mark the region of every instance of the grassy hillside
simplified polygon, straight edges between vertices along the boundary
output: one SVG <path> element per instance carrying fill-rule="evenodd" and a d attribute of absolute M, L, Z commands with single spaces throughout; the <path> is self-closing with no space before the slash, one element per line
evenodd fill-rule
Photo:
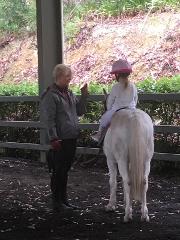
<path fill-rule="evenodd" d="M 122 15 L 135 15 L 138 13 L 143 13 L 161 11 L 168 11 L 173 9 L 177 10 L 180 6 L 180 0 L 103 0 L 95 1 L 97 0 L 92 0 L 80 1 L 72 0 L 70 1 L 64 1 L 64 5 L 65 27 L 65 34 L 67 39 L 71 39 L 79 30 L 79 24 L 82 20 L 86 19 L 90 19 L 94 18 L 99 19 L 111 17 L 116 17 Z"/>
<path fill-rule="evenodd" d="M 82 82 L 99 82 L 104 83 L 111 82 L 112 78 L 109 74 L 112 62 L 119 58 L 127 58 L 133 65 L 134 72 L 132 75 L 132 80 L 137 81 L 149 78 L 156 79 L 163 77 L 170 77 L 176 75 L 180 72 L 180 56 L 178 50 L 180 46 L 180 22 L 179 24 L 180 15 L 179 6 L 180 2 L 167 0 L 145 1 L 141 0 L 135 1 L 124 1 L 120 0 L 110 1 L 103 0 L 97 1 L 80 1 L 71 0 L 64 1 L 65 35 L 66 39 L 65 48 L 65 62 L 71 65 L 74 72 L 74 77 L 73 81 L 76 85 Z M 4 83 L 16 83 L 37 82 L 37 46 L 35 30 L 35 17 L 36 13 L 35 4 L 35 0 L 30 0 L 26 1 L 20 0 L 5 0 L 0 2 L 0 60 L 0 81 Z"/>

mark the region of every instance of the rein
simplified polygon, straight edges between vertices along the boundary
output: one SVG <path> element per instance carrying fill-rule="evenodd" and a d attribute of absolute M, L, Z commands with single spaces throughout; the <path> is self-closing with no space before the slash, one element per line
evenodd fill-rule
<path fill-rule="evenodd" d="M 116 112 L 117 112 L 124 109 L 130 109 L 127 107 L 122 107 L 124 108 L 117 109 Z"/>

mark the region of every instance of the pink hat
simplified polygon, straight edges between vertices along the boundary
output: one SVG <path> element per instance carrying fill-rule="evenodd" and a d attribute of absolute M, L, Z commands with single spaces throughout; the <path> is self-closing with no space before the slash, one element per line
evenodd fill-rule
<path fill-rule="evenodd" d="M 131 73 L 132 71 L 132 67 L 128 62 L 128 61 L 121 59 L 119 59 L 119 60 L 113 63 L 112 67 L 112 71 L 110 72 L 111 74 L 126 73 Z"/>

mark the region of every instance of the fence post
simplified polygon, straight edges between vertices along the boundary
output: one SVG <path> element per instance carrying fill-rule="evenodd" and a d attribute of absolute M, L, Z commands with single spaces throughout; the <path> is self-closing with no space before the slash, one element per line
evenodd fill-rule
<path fill-rule="evenodd" d="M 37 32 L 38 54 L 38 65 L 39 87 L 39 95 L 41 95 L 44 90 L 50 85 L 51 85 L 53 81 L 52 76 L 52 71 L 55 65 L 63 62 L 63 44 L 64 40 L 63 35 L 63 11 L 62 0 L 36 0 L 37 12 Z M 45 143 L 45 130 L 40 130 L 40 143 L 43 144 Z M 41 162 L 46 162 L 46 153 L 41 151 Z M 43 121 L 41 107 L 40 109 L 40 121 Z"/>

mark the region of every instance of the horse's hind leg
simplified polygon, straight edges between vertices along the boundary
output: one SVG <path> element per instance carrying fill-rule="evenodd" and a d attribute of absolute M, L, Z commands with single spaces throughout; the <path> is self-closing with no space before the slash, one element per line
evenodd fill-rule
<path fill-rule="evenodd" d="M 142 196 L 142 206 L 141 211 L 142 215 L 141 216 L 141 220 L 144 221 L 149 222 L 148 210 L 147 205 L 146 199 L 146 195 L 148 188 L 148 178 L 150 170 L 150 161 L 147 161 L 145 164 L 145 169 L 144 182 L 144 186 Z"/>
<path fill-rule="evenodd" d="M 116 198 L 117 184 L 117 164 L 114 158 L 111 154 L 106 154 L 107 159 L 107 163 L 109 171 L 110 179 L 109 178 L 110 190 L 110 197 L 109 202 L 107 206 L 105 208 L 106 211 L 114 211 L 116 208 L 116 200 L 117 202 Z"/>
<path fill-rule="evenodd" d="M 130 184 L 128 170 L 128 163 L 129 162 L 125 161 L 125 157 L 124 159 L 119 159 L 118 161 L 118 165 L 119 171 L 123 181 L 124 198 L 125 210 L 124 222 L 128 222 L 131 218 L 132 220 L 132 199 L 130 193 Z"/>

